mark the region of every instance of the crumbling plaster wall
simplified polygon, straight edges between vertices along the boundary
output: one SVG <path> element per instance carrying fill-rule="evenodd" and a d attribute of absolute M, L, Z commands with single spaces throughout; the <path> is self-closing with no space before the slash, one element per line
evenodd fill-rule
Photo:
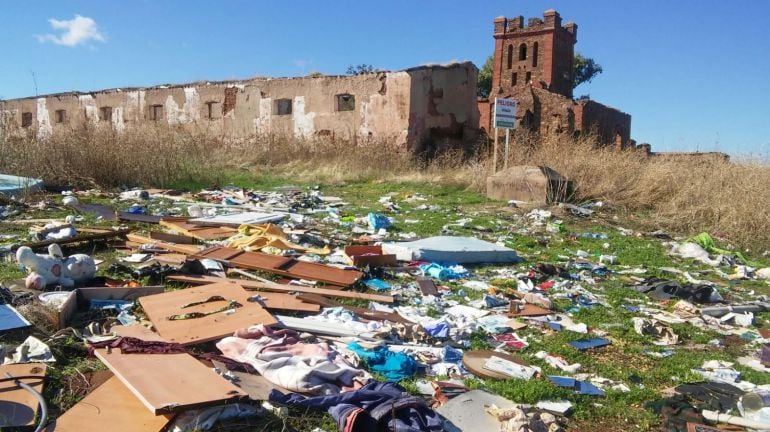
<path fill-rule="evenodd" d="M 21 126 L 23 113 L 33 113 L 33 121 L 22 133 L 34 131 L 43 137 L 62 129 L 87 125 L 113 128 L 119 132 L 140 124 L 158 124 L 194 130 L 203 130 L 229 138 L 243 139 L 255 136 L 278 136 L 304 139 L 325 138 L 352 141 L 386 143 L 408 148 L 430 137 L 460 142 L 473 135 L 478 124 L 475 96 L 476 68 L 470 62 L 448 66 L 422 67 L 396 72 L 379 72 L 350 76 L 312 76 L 297 78 L 262 78 L 233 82 L 205 82 L 174 86 L 106 90 L 87 93 L 68 93 L 12 100 L 2 102 L 14 124 Z M 354 100 L 350 110 L 339 109 L 337 95 L 350 95 Z M 276 100 L 291 100 L 291 113 L 277 113 Z M 64 120 L 56 112 L 60 110 L 66 114 Z"/>
<path fill-rule="evenodd" d="M 478 69 L 471 63 L 467 62 L 445 66 L 427 66 L 410 69 L 406 71 L 411 78 L 411 87 L 408 148 L 418 152 L 435 150 L 439 147 L 463 148 L 474 145 L 478 137 L 479 112 L 477 107 L 476 88 Z"/>

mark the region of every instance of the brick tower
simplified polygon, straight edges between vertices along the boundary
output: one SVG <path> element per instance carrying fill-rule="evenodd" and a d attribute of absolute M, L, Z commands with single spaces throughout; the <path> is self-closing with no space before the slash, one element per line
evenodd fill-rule
<path fill-rule="evenodd" d="M 562 26 L 560 15 L 554 10 L 548 10 L 543 15 L 543 19 L 530 18 L 525 27 L 522 15 L 512 18 L 498 17 L 494 18 L 494 33 L 495 45 L 492 93 L 489 97 L 510 96 L 531 83 L 536 86 L 541 86 L 555 93 L 572 99 L 573 63 L 574 49 L 577 33 L 577 25 L 571 22 Z"/>

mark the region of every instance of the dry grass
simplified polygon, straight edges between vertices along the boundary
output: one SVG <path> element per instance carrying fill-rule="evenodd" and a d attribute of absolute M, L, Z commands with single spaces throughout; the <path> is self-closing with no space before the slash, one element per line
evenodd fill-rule
<path fill-rule="evenodd" d="M 487 150 L 469 158 L 452 151 L 442 154 L 428 162 L 417 159 L 385 142 L 362 144 L 327 140 L 303 141 L 278 137 L 230 141 L 202 132 L 192 133 L 165 127 L 144 127 L 123 133 L 97 128 L 75 130 L 44 140 L 4 135 L 0 140 L 0 172 L 40 177 L 50 184 L 116 186 L 128 185 L 165 186 L 193 181 L 204 184 L 226 181 L 228 171 L 245 170 L 254 174 L 273 174 L 302 182 L 381 181 L 403 181 L 462 184 L 476 190 L 483 190 L 486 176 L 492 172 Z M 573 201 L 600 199 L 621 211 L 646 213 L 649 217 L 641 221 L 652 227 L 660 227 L 684 234 L 706 231 L 720 234 L 742 245 L 770 247 L 770 232 L 765 228 L 770 218 L 770 165 L 753 161 L 730 162 L 715 158 L 652 158 L 635 151 L 618 152 L 597 146 L 594 138 L 541 137 L 530 134 L 516 134 L 513 141 L 509 165 L 547 165 L 574 181 Z"/>

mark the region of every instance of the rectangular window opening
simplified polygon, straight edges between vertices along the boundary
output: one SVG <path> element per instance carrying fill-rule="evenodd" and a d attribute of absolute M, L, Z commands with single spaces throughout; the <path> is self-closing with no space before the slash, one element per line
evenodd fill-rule
<path fill-rule="evenodd" d="M 274 105 L 273 114 L 276 115 L 288 115 L 292 114 L 292 99 L 278 99 L 274 101 Z"/>
<path fill-rule="evenodd" d="M 532 76 L 531 72 L 527 72 L 526 75 L 526 83 L 530 83 L 531 81 Z"/>
<path fill-rule="evenodd" d="M 512 75 L 512 84 L 513 86 L 517 85 L 518 77 L 516 72 L 515 71 Z"/>
<path fill-rule="evenodd" d="M 342 94 L 336 95 L 336 111 L 355 111 L 355 96 L 351 94 L 347 94 Z"/>
<path fill-rule="evenodd" d="M 105 121 L 112 121 L 112 107 L 101 107 L 100 110 L 100 120 Z"/>
<path fill-rule="evenodd" d="M 62 109 L 60 110 L 56 110 L 55 113 L 55 122 L 58 124 L 66 123 L 67 119 L 66 112 L 67 111 Z"/>
<path fill-rule="evenodd" d="M 151 105 L 150 108 L 150 119 L 153 121 L 158 121 L 162 119 L 163 115 L 163 105 Z"/>
<path fill-rule="evenodd" d="M 204 115 L 208 120 L 216 119 L 221 117 L 221 107 L 219 102 L 211 101 L 205 103 L 206 106 Z"/>
<path fill-rule="evenodd" d="M 22 127 L 26 128 L 31 126 L 32 124 L 32 113 L 30 112 L 23 112 L 22 115 L 22 121 L 21 123 Z"/>

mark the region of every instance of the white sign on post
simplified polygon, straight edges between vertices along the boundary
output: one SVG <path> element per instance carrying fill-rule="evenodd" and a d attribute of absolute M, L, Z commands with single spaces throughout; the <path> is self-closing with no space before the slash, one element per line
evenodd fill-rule
<path fill-rule="evenodd" d="M 515 119 L 517 108 L 516 100 L 512 99 L 495 98 L 495 106 L 493 123 L 495 128 L 511 129 L 515 128 Z"/>

